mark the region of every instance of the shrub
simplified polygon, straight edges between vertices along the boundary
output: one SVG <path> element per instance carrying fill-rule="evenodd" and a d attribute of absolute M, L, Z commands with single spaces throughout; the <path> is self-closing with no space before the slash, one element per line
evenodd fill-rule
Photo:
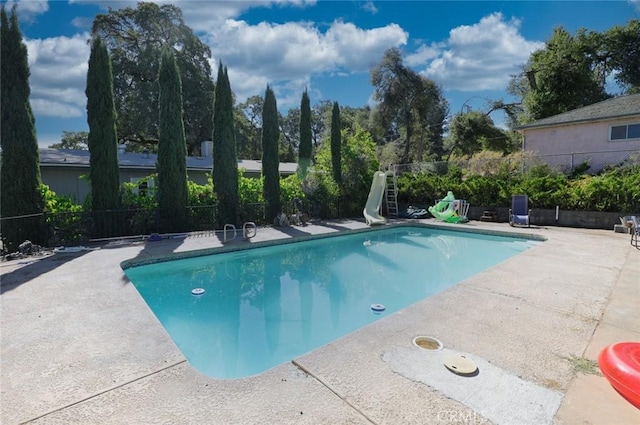
<path fill-rule="evenodd" d="M 340 189 L 330 174 L 316 171 L 308 174 L 307 178 L 306 189 L 303 189 L 307 202 L 307 207 L 310 214 L 314 217 L 320 216 L 326 218 L 337 218 L 337 212 L 331 207 L 339 204 L 340 196 Z"/>
<path fill-rule="evenodd" d="M 490 207 L 496 207 L 508 204 L 511 195 L 508 186 L 507 180 L 493 177 L 485 177 L 477 175 L 470 177 L 460 184 L 458 190 L 453 192 L 457 198 L 466 200 L 472 205 L 480 205 Z"/>
<path fill-rule="evenodd" d="M 58 195 L 45 184 L 40 184 L 40 189 L 44 202 L 45 213 L 47 228 L 46 238 L 51 243 L 56 245 L 62 242 L 70 243 L 81 241 L 85 232 L 85 226 L 83 226 L 83 207 L 75 202 L 72 198 L 62 195 Z"/>
<path fill-rule="evenodd" d="M 207 184 L 202 185 L 189 181 L 187 183 L 187 201 L 189 216 L 190 230 L 203 230 L 211 228 L 211 223 L 216 222 L 216 204 L 215 194 L 213 190 L 213 184 L 211 176 L 209 176 Z"/>
<path fill-rule="evenodd" d="M 209 176 L 207 184 L 203 185 L 198 184 L 188 180 L 188 198 L 187 205 L 192 206 L 207 206 L 214 205 L 215 201 L 215 194 L 213 191 L 213 184 L 211 176 Z"/>
<path fill-rule="evenodd" d="M 265 220 L 263 188 L 264 181 L 263 178 L 250 178 L 243 176 L 243 170 L 239 170 L 238 183 L 238 213 L 241 222 L 252 221 L 264 224 Z"/>
<path fill-rule="evenodd" d="M 156 212 L 158 205 L 153 188 L 143 191 L 139 191 L 139 186 L 145 183 L 149 184 L 149 181 L 154 179 L 156 175 L 150 175 L 134 183 L 126 182 L 121 185 L 121 194 L 122 204 L 124 209 L 130 210 L 127 220 L 128 228 L 127 233 L 134 234 L 149 234 L 157 231 L 156 220 Z"/>
<path fill-rule="evenodd" d="M 562 175 L 550 175 L 538 176 L 536 174 L 533 176 L 526 176 L 513 183 L 511 190 L 511 194 L 527 194 L 530 200 L 529 204 L 533 207 L 538 208 L 555 208 L 557 204 L 562 208 L 567 208 L 571 201 L 570 193 L 567 189 L 568 185 L 568 180 L 566 176 Z"/>
<path fill-rule="evenodd" d="M 304 201 L 305 197 L 303 190 L 302 181 L 298 175 L 292 175 L 280 180 L 281 192 L 281 204 L 283 205 L 283 209 L 288 212 L 294 212 L 295 210 L 293 203 L 294 198 L 298 198 Z"/>

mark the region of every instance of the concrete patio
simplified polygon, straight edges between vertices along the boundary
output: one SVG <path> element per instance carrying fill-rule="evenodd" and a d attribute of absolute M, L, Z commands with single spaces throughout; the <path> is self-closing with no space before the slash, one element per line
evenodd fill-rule
<path fill-rule="evenodd" d="M 473 222 L 462 225 L 449 225 L 423 220 L 425 224 L 542 236 L 546 241 L 457 285 L 258 376 L 234 380 L 217 380 L 204 376 L 192 368 L 120 268 L 121 261 L 222 246 L 219 236 L 212 234 L 153 242 L 138 240 L 104 243 L 97 250 L 56 254 L 37 259 L 1 263 L 1 424 L 370 424 L 475 424 L 504 423 L 524 412 L 511 412 L 509 406 L 494 409 L 497 395 L 487 387 L 485 407 L 478 408 L 469 400 L 459 400 L 447 390 L 462 380 L 477 379 L 447 374 L 437 389 L 427 384 L 420 370 L 421 357 L 433 354 L 411 345 L 416 334 L 437 337 L 448 350 L 467 353 L 504 376 L 553 395 L 561 401 L 547 424 L 640 424 L 640 411 L 620 397 L 602 376 L 574 372 L 575 358 L 595 360 L 602 347 L 621 340 L 640 341 L 640 251 L 631 246 L 627 235 L 606 231 L 549 227 L 511 228 L 506 224 Z M 258 235 L 251 242 L 233 241 L 235 245 L 366 227 L 361 221 L 318 222 L 304 227 L 258 229 Z"/>

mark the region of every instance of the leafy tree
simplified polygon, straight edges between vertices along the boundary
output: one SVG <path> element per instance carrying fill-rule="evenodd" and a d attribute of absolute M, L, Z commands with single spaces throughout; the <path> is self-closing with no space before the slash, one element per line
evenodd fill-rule
<path fill-rule="evenodd" d="M 299 160 L 300 136 L 300 131 L 301 109 L 297 107 L 293 107 L 288 110 L 286 115 L 282 116 L 280 113 L 279 119 L 280 123 L 280 132 L 281 136 L 280 141 L 280 161 L 285 162 L 295 162 Z"/>
<path fill-rule="evenodd" d="M 506 124 L 508 128 L 512 129 L 518 125 L 518 117 L 523 113 L 522 102 L 517 102 L 505 103 L 502 98 L 497 100 L 492 101 L 489 110 L 485 113 L 488 115 L 497 110 L 502 110 L 506 115 L 507 119 Z M 512 92 L 509 87 L 506 91 Z"/>
<path fill-rule="evenodd" d="M 158 188 L 157 193 L 159 209 L 169 230 L 174 231 L 183 231 L 186 221 L 186 211 L 188 194 L 186 164 L 186 146 L 182 104 L 182 89 L 179 71 L 176 64 L 172 50 L 164 49 L 158 78 L 160 87 L 159 100 L 159 117 L 160 127 L 157 165 L 158 179 Z"/>
<path fill-rule="evenodd" d="M 49 148 L 56 149 L 86 150 L 88 150 L 88 132 L 80 131 L 82 132 L 77 132 L 63 131 L 63 134 L 61 138 L 61 142 L 49 145 Z"/>
<path fill-rule="evenodd" d="M 232 93 L 228 77 L 227 69 L 220 62 L 215 93 L 213 121 L 213 172 L 212 172 L 214 187 L 218 201 L 218 217 L 220 225 L 229 224 L 238 224 L 238 163 L 235 137 Z"/>
<path fill-rule="evenodd" d="M 330 140 L 331 130 L 331 124 L 333 109 L 333 102 L 328 100 L 322 100 L 315 104 L 311 111 L 312 144 L 314 152 L 324 142 Z M 369 106 L 360 107 L 340 106 L 340 119 L 341 129 L 348 129 L 353 130 L 358 126 L 362 129 L 369 131 L 371 126 L 370 122 L 371 110 Z"/>
<path fill-rule="evenodd" d="M 308 167 L 310 166 L 312 157 L 312 142 L 311 119 L 311 112 L 310 101 L 306 88 L 303 93 L 301 101 L 299 126 L 300 132 L 300 139 L 298 159 L 302 180 L 306 177 Z"/>
<path fill-rule="evenodd" d="M 383 131 L 383 138 L 388 142 L 394 142 L 402 146 L 402 152 L 400 160 L 405 163 L 414 160 L 422 160 L 424 154 L 438 156 L 442 154 L 442 137 L 444 117 L 448 114 L 448 103 L 444 98 L 441 89 L 432 81 L 421 76 L 403 64 L 400 49 L 392 48 L 385 52 L 381 61 L 371 72 L 371 82 L 374 87 L 373 99 L 379 102 L 374 111 L 373 118 L 376 126 Z"/>
<path fill-rule="evenodd" d="M 281 212 L 280 191 L 279 159 L 278 150 L 280 135 L 277 106 L 275 96 L 273 90 L 267 85 L 262 117 L 263 126 L 262 133 L 262 148 L 263 152 L 262 163 L 262 173 L 264 180 L 264 197 L 266 204 L 266 216 L 267 220 L 272 220 Z"/>
<path fill-rule="evenodd" d="M 244 159 L 260 159 L 262 156 L 261 135 L 262 123 L 262 111 L 264 100 L 262 96 L 256 95 L 250 97 L 244 102 L 237 105 L 234 109 L 236 136 L 238 156 Z"/>
<path fill-rule="evenodd" d="M 329 133 L 332 107 L 333 107 L 333 103 L 328 100 L 323 100 L 315 104 L 312 110 L 311 121 L 312 131 L 313 147 L 317 149 L 323 141 L 329 137 Z"/>
<path fill-rule="evenodd" d="M 353 129 L 357 126 L 370 132 L 370 121 L 371 109 L 367 104 L 363 107 L 340 106 L 340 119 L 343 130 L 345 128 Z"/>
<path fill-rule="evenodd" d="M 111 64 L 105 43 L 97 36 L 93 41 L 89 61 L 86 88 L 85 92 L 87 97 L 87 119 L 89 127 L 88 144 L 90 155 L 90 171 L 89 176 L 91 187 L 91 210 L 96 211 L 117 210 L 120 205 L 119 182 L 119 170 L 117 154 L 117 144 L 116 115 L 113 97 Z M 98 231 L 103 237 L 105 229 L 99 229 Z"/>
<path fill-rule="evenodd" d="M 623 27 L 617 25 L 604 33 L 605 37 L 604 42 L 605 46 L 604 50 L 609 52 L 611 61 L 610 63 L 612 70 L 616 70 L 614 77 L 618 84 L 625 88 L 627 93 L 640 93 L 640 20 L 636 19 L 632 19 Z"/>
<path fill-rule="evenodd" d="M 13 7 L 10 22 L 3 5 L 0 12 L 0 65 L 2 80 L 0 91 L 0 145 L 2 149 L 0 172 L 0 215 L 5 218 L 42 213 L 44 202 L 40 188 L 41 182 L 38 148 L 34 119 L 30 104 L 29 70 L 26 46 L 23 42 L 15 7 Z M 5 249 L 12 250 L 25 240 L 30 240 L 35 243 L 43 243 L 39 231 L 42 224 L 42 217 L 37 216 L 30 218 L 11 219 L 3 222 L 2 233 Z"/>
<path fill-rule="evenodd" d="M 556 28 L 552 36 L 546 43 L 545 49 L 533 53 L 529 70 L 534 74 L 535 88 L 528 93 L 524 100 L 524 104 L 534 120 L 543 118 L 571 110 L 603 100 L 607 98 L 604 88 L 599 82 L 591 68 L 591 64 L 586 56 L 582 47 L 568 32 L 561 28 Z"/>
<path fill-rule="evenodd" d="M 121 139 L 155 150 L 160 125 L 158 121 L 158 103 L 159 89 L 157 80 L 162 49 L 167 47 L 173 50 L 180 72 L 183 88 L 183 104 L 186 137 L 190 152 L 197 152 L 201 141 L 208 140 L 212 130 L 212 111 L 214 86 L 211 80 L 210 49 L 198 38 L 184 21 L 181 9 L 171 4 L 160 5 L 147 2 L 139 2 L 136 9 L 129 7 L 117 10 L 109 9 L 108 13 L 96 15 L 92 28 L 92 36 L 98 36 L 106 42 L 112 58 L 116 109 L 118 113 L 118 127 Z"/>
<path fill-rule="evenodd" d="M 282 127 L 280 127 L 279 150 L 279 160 L 283 162 L 296 162 L 297 156 L 296 152 L 299 144 L 298 137 L 296 137 L 295 133 L 285 133 Z M 289 123 L 297 118 L 299 122 L 299 110 L 296 108 L 286 115 L 290 118 Z M 283 121 L 282 115 L 278 114 L 279 123 Z"/>
<path fill-rule="evenodd" d="M 370 133 L 357 125 L 352 129 L 343 129 L 341 135 L 341 160 L 342 192 L 349 195 L 343 199 L 344 208 L 349 212 L 362 211 L 369 191 L 372 176 L 379 166 L 376 156 L 376 145 Z M 318 150 L 316 154 L 315 167 L 319 172 L 318 176 L 327 175 L 332 176 L 333 162 L 333 157 L 330 144 L 325 142 Z"/>
<path fill-rule="evenodd" d="M 493 122 L 489 115 L 478 111 L 470 111 L 455 115 L 450 126 L 450 137 L 452 144 L 450 155 L 456 150 L 463 155 L 471 155 L 485 149 L 507 153 L 509 150 L 509 139 L 503 131 L 494 126 Z"/>
<path fill-rule="evenodd" d="M 340 185 L 342 181 L 341 158 L 341 129 L 340 110 L 338 102 L 334 102 L 332 111 L 331 132 L 331 136 L 330 143 L 331 149 L 332 167 L 333 177 L 337 184 Z"/>
<path fill-rule="evenodd" d="M 627 94 L 637 92 L 640 85 L 640 26 L 639 20 L 632 20 L 624 27 L 615 27 L 608 31 L 599 33 L 582 29 L 573 36 L 561 27 L 556 28 L 543 49 L 534 52 L 524 66 L 521 74 L 513 77 L 507 89 L 510 93 L 522 98 L 522 112 L 517 115 L 520 124 L 540 119 L 601 101 L 611 96 L 606 91 L 607 79 L 614 78 Z"/>

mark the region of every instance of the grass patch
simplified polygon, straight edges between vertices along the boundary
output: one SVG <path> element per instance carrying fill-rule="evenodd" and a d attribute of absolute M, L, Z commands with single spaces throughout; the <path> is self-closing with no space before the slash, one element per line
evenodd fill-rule
<path fill-rule="evenodd" d="M 581 373 L 588 375 L 593 375 L 602 376 L 600 372 L 599 367 L 597 362 L 583 357 L 579 357 L 572 355 L 571 357 L 566 359 L 571 363 L 573 370 L 574 374 Z"/>

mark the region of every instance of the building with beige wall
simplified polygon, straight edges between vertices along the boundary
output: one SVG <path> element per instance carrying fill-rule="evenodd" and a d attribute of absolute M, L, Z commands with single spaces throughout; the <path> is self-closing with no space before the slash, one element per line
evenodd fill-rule
<path fill-rule="evenodd" d="M 591 172 L 597 172 L 607 165 L 615 165 L 629 159 L 639 160 L 640 152 L 640 94 L 617 97 L 533 122 L 516 128 L 523 134 L 523 150 L 531 152 L 543 161 L 552 166 L 564 169 L 572 169 L 585 161 L 589 163 Z"/>

